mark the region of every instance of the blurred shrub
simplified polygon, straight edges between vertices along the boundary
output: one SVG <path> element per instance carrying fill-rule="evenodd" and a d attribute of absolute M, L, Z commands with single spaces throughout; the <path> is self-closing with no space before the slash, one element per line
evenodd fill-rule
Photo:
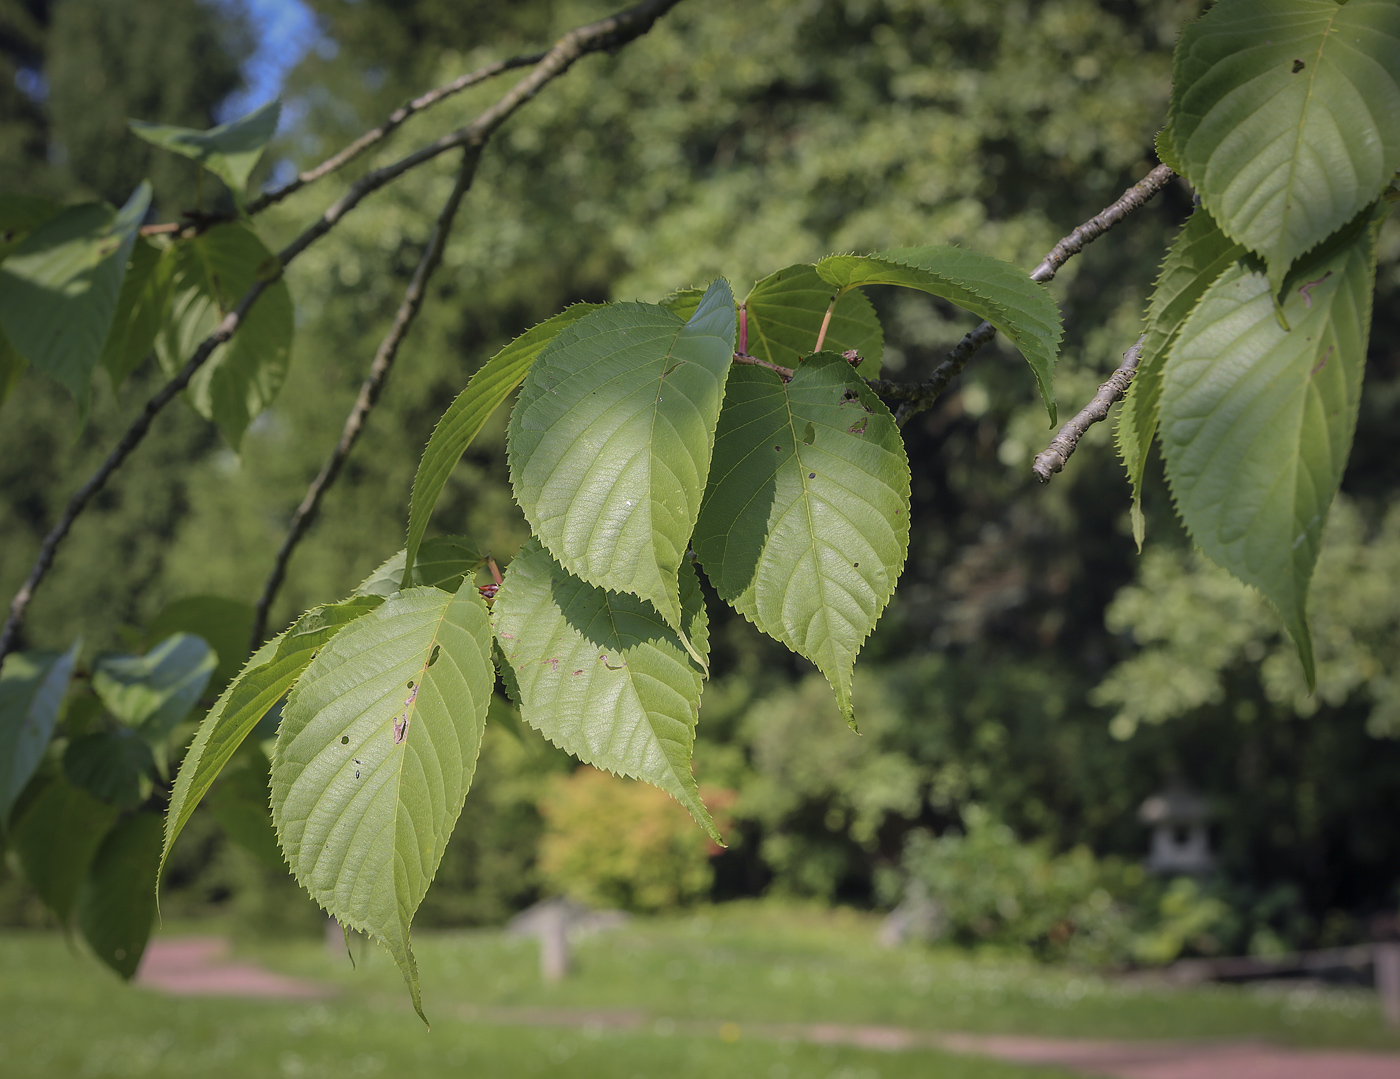
<path fill-rule="evenodd" d="M 1117 897 L 1141 885 L 1142 869 L 1124 866 L 1116 859 L 1099 860 L 1084 846 L 1056 856 L 1046 843 L 1021 843 L 1007 826 L 995 820 L 983 807 L 972 805 L 964 811 L 965 830 L 936 837 L 921 829 L 909 833 L 902 865 L 903 874 L 934 904 L 943 936 L 959 944 L 987 944 L 1028 949 L 1039 957 L 1100 963 L 1121 960 L 1132 948 L 1129 913 Z"/>
<path fill-rule="evenodd" d="M 719 849 L 696 825 L 687 811 L 665 793 L 647 784 L 623 779 L 585 766 L 566 776 L 556 776 L 540 806 L 545 826 L 539 850 L 539 871 L 548 888 L 591 905 L 653 914 L 707 897 L 714 877 L 709 859 Z M 730 801 L 728 792 L 702 791 L 703 798 L 723 830 L 722 813 Z"/>

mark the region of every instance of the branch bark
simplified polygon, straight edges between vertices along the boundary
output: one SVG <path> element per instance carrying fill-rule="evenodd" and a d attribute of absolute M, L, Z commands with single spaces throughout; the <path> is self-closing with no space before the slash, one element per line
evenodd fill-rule
<path fill-rule="evenodd" d="M 455 185 L 443 207 L 404 294 L 390 329 L 381 342 L 355 403 L 345 421 L 339 441 L 297 507 L 255 608 L 255 616 L 248 649 L 250 655 L 262 644 L 270 608 L 283 582 L 291 555 L 314 521 L 325 493 L 336 480 L 381 393 L 398 351 L 422 305 L 430 278 L 439 265 L 448 236 L 463 197 L 471 185 L 480 155 L 479 148 L 466 149 Z"/>
<path fill-rule="evenodd" d="M 1173 177 L 1174 173 L 1167 165 L 1158 165 L 1101 212 L 1077 227 L 1058 242 L 1029 275 L 1032 280 L 1042 283 L 1051 281 L 1064 263 L 1121 221 L 1151 200 Z M 995 337 L 995 328 L 985 320 L 971 331 L 953 348 L 928 379 L 917 383 L 906 383 L 883 380 L 867 380 L 875 392 L 902 402 L 895 414 L 896 421 L 901 426 L 914 415 L 930 407 L 979 350 Z"/>
<path fill-rule="evenodd" d="M 1089 403 L 1062 427 L 1046 449 L 1036 456 L 1031 469 L 1042 483 L 1048 483 L 1054 473 L 1061 471 L 1082 437 L 1091 426 L 1106 419 L 1111 406 L 1125 396 L 1137 369 L 1145 339 L 1145 334 L 1124 353 L 1121 364 L 1101 386 Z"/>
<path fill-rule="evenodd" d="M 469 124 L 384 167 L 366 173 L 279 254 L 280 271 L 339 222 L 369 194 L 416 167 L 452 149 L 461 147 L 469 154 L 478 154 L 492 134 L 519 108 L 586 54 L 620 47 L 644 34 L 680 0 L 646 0 L 607 18 L 569 31 L 536 63 L 532 71 Z M 268 284 L 257 281 L 213 333 L 198 346 L 183 369 L 148 401 L 140 416 L 130 426 L 107 459 L 70 500 L 60 521 L 43 541 L 32 570 L 10 604 L 8 616 L 0 636 L 0 664 L 15 646 L 27 607 L 51 567 L 58 548 L 75 521 L 97 493 L 143 439 L 156 415 L 187 386 L 190 380 L 220 344 L 226 343 Z"/>

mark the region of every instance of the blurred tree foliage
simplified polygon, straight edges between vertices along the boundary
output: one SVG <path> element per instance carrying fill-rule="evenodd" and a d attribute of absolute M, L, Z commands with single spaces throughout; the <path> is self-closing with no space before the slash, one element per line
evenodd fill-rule
<path fill-rule="evenodd" d="M 589 60 L 509 123 L 484 159 L 429 299 L 361 442 L 292 565 L 272 621 L 343 594 L 401 543 L 410 479 L 433 422 L 479 364 L 513 334 L 574 300 L 645 299 L 724 273 L 740 289 L 771 270 L 829 252 L 917 243 L 965 243 L 1030 268 L 1056 240 L 1148 170 L 1167 99 L 1172 43 L 1200 0 L 728 0 L 677 7 L 637 48 Z M 1400 764 L 1396 743 L 1367 734 L 1374 676 L 1347 675 L 1345 698 L 1308 720 L 1270 691 L 1249 646 L 1282 648 L 1274 623 L 1235 600 L 1249 638 L 1214 669 L 1123 612 L 1107 627 L 1103 612 L 1139 570 L 1126 524 L 1127 492 L 1103 425 L 1049 489 L 1030 481 L 1028 461 L 1049 437 L 1019 360 L 1000 346 L 984 350 L 955 391 L 905 429 L 915 476 L 912 548 L 900 591 L 864 655 L 864 735 L 855 741 L 797 662 L 713 602 L 714 675 L 699 732 L 700 781 L 739 790 L 735 847 L 715 862 L 719 895 L 767 887 L 870 903 L 877 869 L 895 864 L 910 828 L 947 829 L 973 801 L 1022 836 L 1136 858 L 1146 843 L 1133 812 L 1144 797 L 1178 776 L 1233 807 L 1217 824 L 1227 872 L 1253 897 L 1288 886 L 1296 941 L 1320 940 L 1331 909 L 1362 916 L 1395 904 L 1400 834 L 1377 823 L 1375 801 Z M 447 161 L 381 192 L 295 265 L 289 282 L 299 307 L 295 365 L 283 394 L 234 455 L 189 411 L 171 412 L 76 529 L 29 620 L 32 644 L 69 639 L 84 625 L 139 626 L 183 593 L 255 597 L 291 511 L 331 447 L 452 179 Z M 612 10 L 605 0 L 547 0 L 509 5 L 441 0 L 311 0 L 325 35 L 292 76 L 283 155 L 300 166 L 319 160 L 406 97 L 490 59 L 538 48 L 559 31 Z M 148 9 L 207 20 L 167 35 L 180 57 L 151 59 L 160 87 L 189 87 L 175 116 L 141 73 L 102 68 L 124 113 L 193 124 L 228 89 L 244 44 L 216 10 L 190 1 L 10 3 L 41 29 L 28 39 L 2 21 L 5 62 L 44 70 L 50 102 L 29 100 L 0 142 L 41 186 L 53 144 L 64 143 L 75 181 L 107 194 L 132 165 L 116 153 L 78 175 L 108 129 L 94 115 L 81 144 L 62 102 L 81 101 L 82 42 L 97 31 L 63 9 L 107 8 L 102 25 L 144 34 Z M 13 590 L 75 476 L 87 473 L 159 378 L 150 369 L 120 400 L 100 399 L 79 436 L 62 392 L 30 375 L 0 418 L 0 586 Z M 1158 251 L 1190 209 L 1189 192 L 1175 187 L 1056 278 L 1068 334 L 1057 383 L 1065 407 L 1083 399 L 1136 335 Z M 480 786 L 425 908 L 427 918 L 493 920 L 536 887 L 528 855 L 540 829 L 523 755 L 495 794 Z M 1346 489 L 1363 537 L 1396 487 L 1397 282 L 1385 281 L 1377 302 L 1370 381 Z M 503 421 L 498 417 L 454 473 L 435 520 L 508 558 L 526 533 L 505 481 Z M 1134 635 L 1215 686 L 1173 718 L 1117 740 L 1108 731 L 1117 698 L 1095 685 L 1129 685 Z M 890 371 L 917 378 L 971 325 L 937 301 L 876 291 Z M 1196 581 L 1158 475 L 1148 493 L 1150 551 L 1132 599 Z M 384 158 L 470 114 L 481 97 L 470 92 L 396 135 Z M 260 219 L 276 240 L 331 196 L 315 187 Z M 1345 606 L 1320 576 L 1316 604 Z M 506 735 L 486 751 L 515 759 Z M 1395 637 L 1365 646 L 1384 658 Z"/>

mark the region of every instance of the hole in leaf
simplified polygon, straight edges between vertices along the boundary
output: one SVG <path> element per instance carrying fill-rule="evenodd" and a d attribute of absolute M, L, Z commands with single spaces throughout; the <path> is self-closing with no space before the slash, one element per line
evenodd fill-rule
<path fill-rule="evenodd" d="M 406 687 L 411 690 L 414 688 L 414 682 L 410 680 L 406 683 Z"/>
<path fill-rule="evenodd" d="M 341 741 L 341 745 L 347 745 L 349 741 L 348 736 L 342 736 Z"/>
<path fill-rule="evenodd" d="M 816 435 L 814 424 L 808 421 L 803 440 L 804 444 L 810 446 L 814 443 Z"/>
<path fill-rule="evenodd" d="M 427 666 L 432 666 L 437 660 L 440 654 L 440 645 L 435 645 L 428 660 Z"/>
<path fill-rule="evenodd" d="M 1305 64 L 1303 60 L 1299 59 L 1294 59 L 1291 66 L 1292 73 L 1296 74 L 1304 70 Z"/>

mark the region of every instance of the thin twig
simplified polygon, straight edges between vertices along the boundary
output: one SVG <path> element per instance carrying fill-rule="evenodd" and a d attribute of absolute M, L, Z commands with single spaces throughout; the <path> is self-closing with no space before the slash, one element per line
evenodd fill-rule
<path fill-rule="evenodd" d="M 495 62 L 468 73 L 406 102 L 389 115 L 383 123 L 360 136 L 344 148 L 314 167 L 300 173 L 292 180 L 251 200 L 247 206 L 248 215 L 254 215 L 316 181 L 344 167 L 367 150 L 385 139 L 411 117 L 471 87 L 507 71 L 536 64 L 548 54 L 542 51 Z"/>
<path fill-rule="evenodd" d="M 326 233 L 367 196 L 404 173 L 457 146 L 476 152 L 512 113 L 535 96 L 547 83 L 565 72 L 583 55 L 619 47 L 643 35 L 680 0 L 645 0 L 610 17 L 568 32 L 552 47 L 530 72 L 472 123 L 387 166 L 365 174 L 278 255 L 281 270 Z M 31 572 L 13 600 L 0 639 L 0 664 L 14 647 L 28 604 L 52 565 L 57 548 L 80 513 L 145 436 L 155 416 L 182 391 L 215 349 L 229 338 L 270 281 L 256 281 L 214 333 L 201 342 L 181 372 L 153 396 L 97 472 L 72 496 L 58 525 L 46 536 Z"/>
<path fill-rule="evenodd" d="M 1044 283 L 1052 280 L 1063 264 L 1089 244 L 1141 207 L 1166 186 L 1174 174 L 1167 165 L 1158 165 L 1101 212 L 1078 226 L 1056 244 L 1029 276 L 1035 282 Z M 869 384 L 877 393 L 903 401 L 894 417 L 901 426 L 912 416 L 930 407 L 978 350 L 994 338 L 996 330 L 989 322 L 984 321 L 967 334 L 949 353 L 928 379 L 918 383 L 900 383 L 872 379 Z"/>
<path fill-rule="evenodd" d="M 739 364 L 757 366 L 773 371 L 781 376 L 785 382 L 791 380 L 795 374 L 794 370 L 742 352 L 736 352 L 733 356 L 733 362 Z"/>
<path fill-rule="evenodd" d="M 263 642 L 269 610 L 283 581 L 291 555 L 314 521 L 324 494 L 336 480 L 381 393 L 398 351 L 424 301 L 429 280 L 440 263 L 444 248 L 462 198 L 471 185 L 481 151 L 474 147 L 466 150 L 455 184 L 441 211 L 388 332 L 381 342 L 353 407 L 347 417 L 339 440 L 294 513 L 256 607 L 248 652 L 253 653 Z"/>
<path fill-rule="evenodd" d="M 35 591 L 51 567 L 59 545 L 67 535 L 79 514 L 143 439 L 156 415 L 184 389 L 215 348 L 230 338 L 268 283 L 260 280 L 243 296 L 236 308 L 226 315 L 214 332 L 200 344 L 182 370 L 153 396 L 99 468 L 70 499 L 60 520 L 42 542 L 38 556 L 26 580 L 11 602 L 8 615 L 0 635 L 0 663 L 13 648 L 27 607 Z"/>
<path fill-rule="evenodd" d="M 1101 386 L 1089 403 L 1062 427 L 1046 449 L 1036 456 L 1031 469 L 1042 483 L 1048 483 L 1054 473 L 1061 471 L 1088 428 L 1105 419 L 1112 405 L 1124 397 L 1136 372 L 1145 338 L 1144 334 L 1124 354 L 1121 364 Z"/>

